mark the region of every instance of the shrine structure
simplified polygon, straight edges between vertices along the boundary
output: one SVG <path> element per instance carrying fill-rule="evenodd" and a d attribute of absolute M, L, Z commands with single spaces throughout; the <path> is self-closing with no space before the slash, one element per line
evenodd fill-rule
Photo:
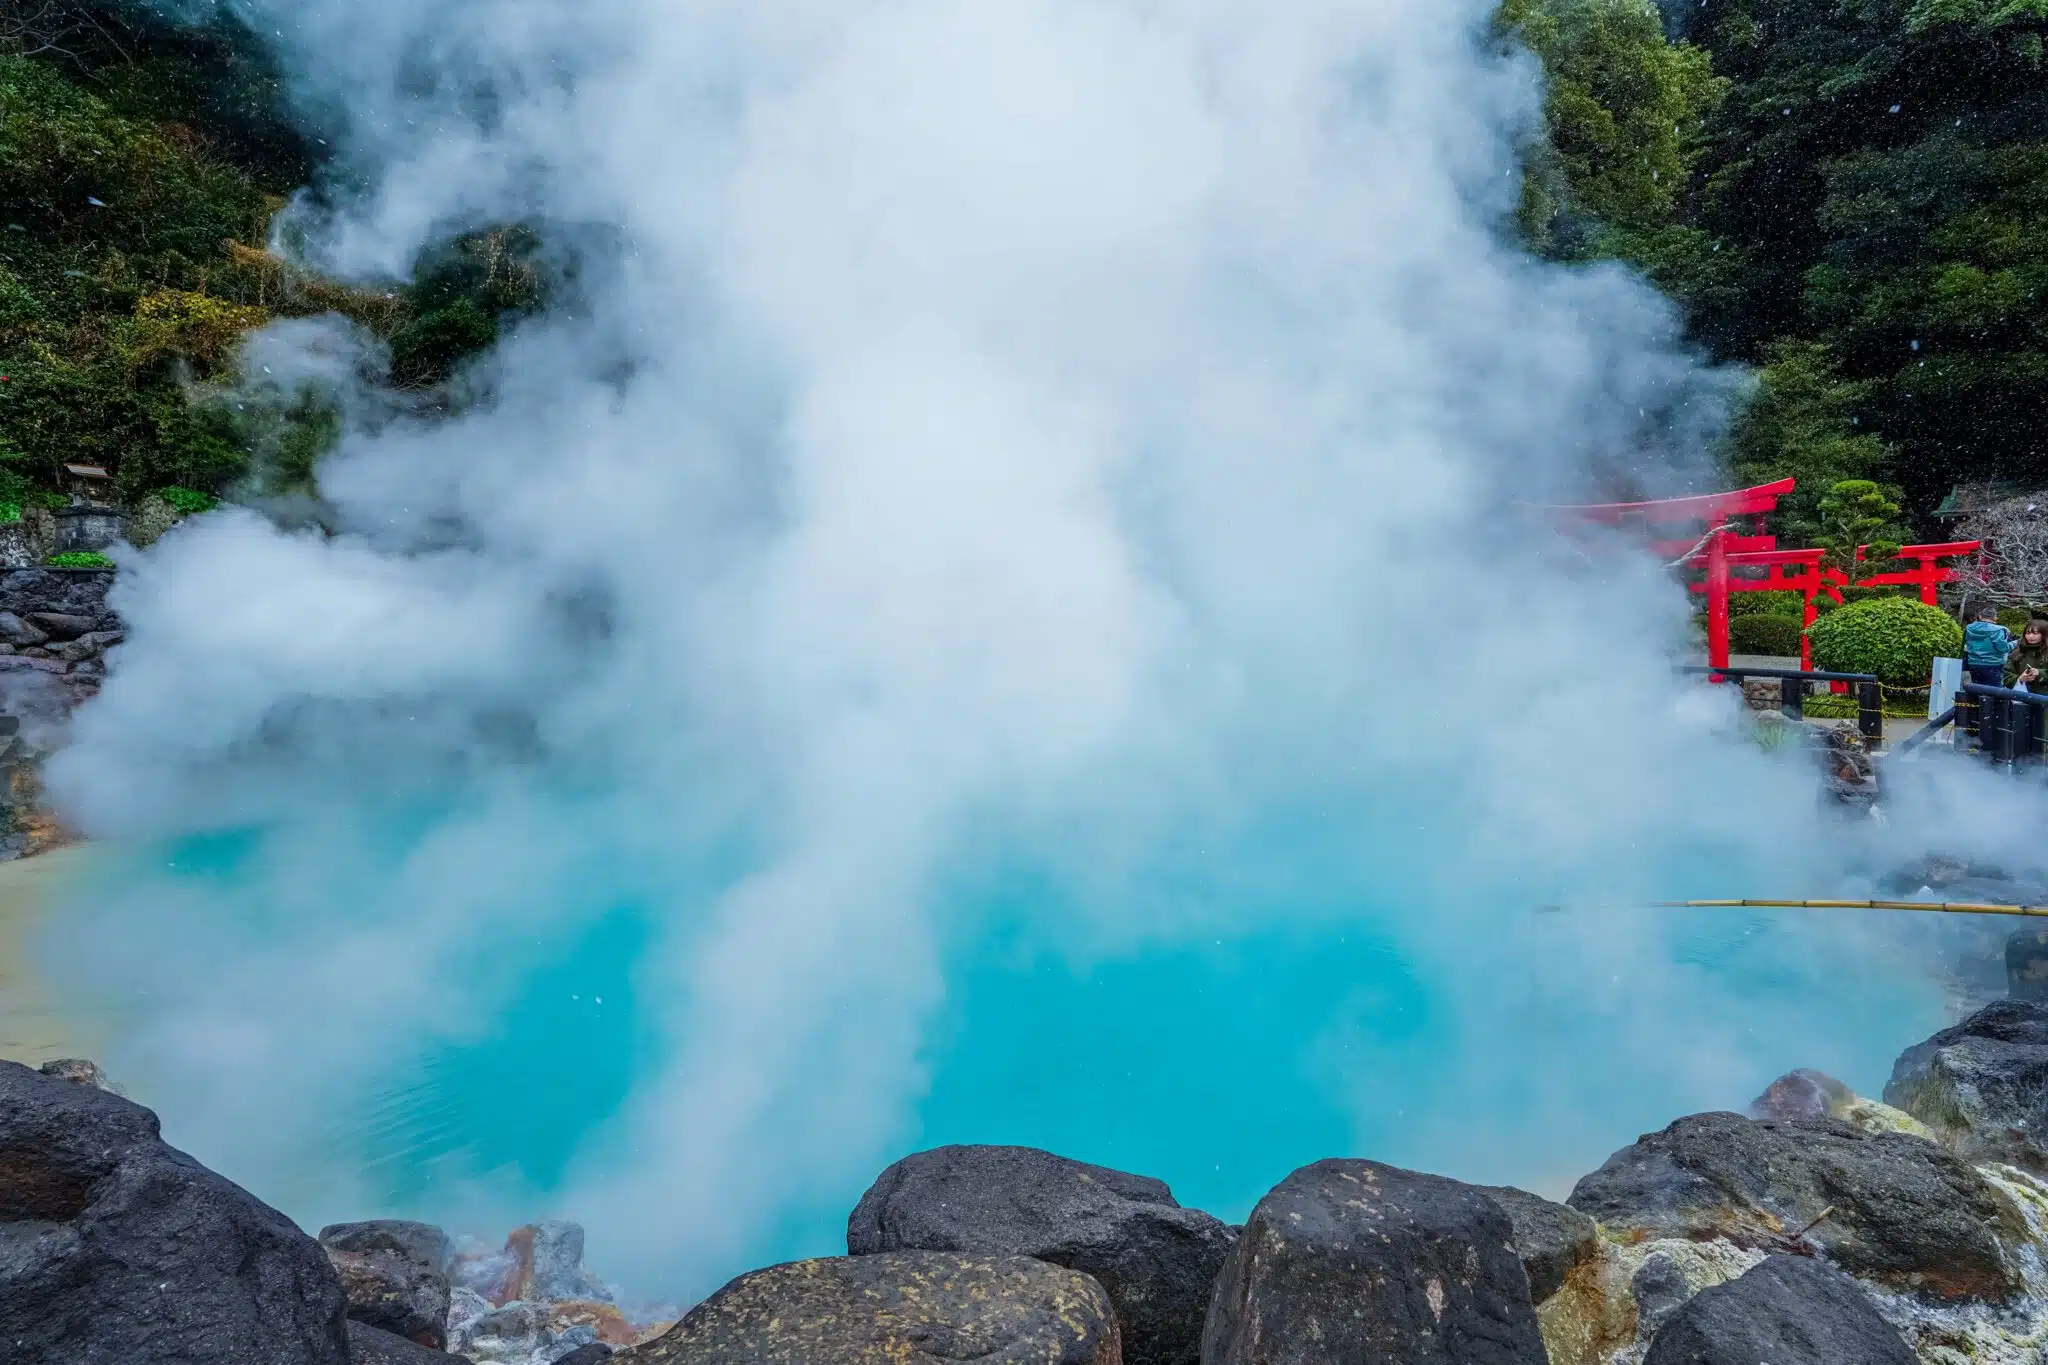
<path fill-rule="evenodd" d="M 1825 549 L 1779 549 L 1775 537 L 1761 532 L 1760 520 L 1797 486 L 1792 478 L 1731 492 L 1652 501 L 1554 508 L 1549 510 L 1589 522 L 1644 534 L 1653 552 L 1671 558 L 1672 567 L 1701 571 L 1688 590 L 1706 597 L 1709 667 L 1729 666 L 1729 602 L 1732 593 L 1775 591 L 1800 592 L 1804 603 L 1804 623 L 1808 628 L 1817 620 L 1820 595 L 1839 603 L 1849 575 L 1824 564 Z M 1942 562 L 1978 553 L 1980 540 L 1904 546 L 1888 562 L 1906 562 L 1912 566 L 1856 578 L 1857 586 L 1918 586 L 1921 602 L 1934 606 L 1939 585 L 1961 576 L 1959 570 Z M 1801 634 L 1801 669 L 1812 669 L 1810 642 Z M 1857 558 L 1860 563 L 1866 547 L 1858 547 Z"/>

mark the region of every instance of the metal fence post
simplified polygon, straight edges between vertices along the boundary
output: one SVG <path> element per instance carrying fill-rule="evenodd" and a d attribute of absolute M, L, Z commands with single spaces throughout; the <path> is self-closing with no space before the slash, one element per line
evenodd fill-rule
<path fill-rule="evenodd" d="M 1781 701 L 1780 708 L 1782 714 L 1794 719 L 1803 719 L 1803 704 L 1808 684 L 1802 679 L 1788 677 L 1780 680 Z"/>
<path fill-rule="evenodd" d="M 1881 747 L 1883 736 L 1883 714 L 1881 684 L 1874 682 L 1857 683 L 1859 707 L 1859 728 L 1862 735 L 1872 748 Z"/>

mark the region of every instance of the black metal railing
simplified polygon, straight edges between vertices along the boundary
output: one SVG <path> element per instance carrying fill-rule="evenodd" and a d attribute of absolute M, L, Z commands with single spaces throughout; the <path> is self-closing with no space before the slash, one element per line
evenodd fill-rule
<path fill-rule="evenodd" d="M 1966 682 L 1957 694 L 1953 724 L 1977 738 L 1979 751 L 1991 761 L 2007 765 L 2039 763 L 2048 757 L 2048 695 Z"/>
<path fill-rule="evenodd" d="M 1803 718 L 1805 701 L 1811 684 L 1840 682 L 1854 686 L 1857 702 L 1859 731 L 1871 748 L 1881 747 L 1883 737 L 1883 707 L 1881 683 L 1875 675 L 1735 666 L 1717 668 L 1709 666 L 1687 666 L 1680 669 L 1684 673 L 1740 682 L 1747 677 L 1780 680 L 1780 711 L 1794 719 Z"/>

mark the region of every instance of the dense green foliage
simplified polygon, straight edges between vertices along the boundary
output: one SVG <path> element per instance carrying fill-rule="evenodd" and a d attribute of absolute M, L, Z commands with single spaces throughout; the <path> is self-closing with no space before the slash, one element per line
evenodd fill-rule
<path fill-rule="evenodd" d="M 1822 563 L 1842 573 L 1851 585 L 1873 573 L 1881 572 L 1885 563 L 1896 556 L 1902 543 L 1897 521 L 1900 508 L 1877 483 L 1862 479 L 1849 479 L 1834 484 L 1815 506 L 1820 518 L 1820 532 L 1814 541 L 1827 552 Z"/>
<path fill-rule="evenodd" d="M 397 390 L 436 389 L 498 340 L 505 319 L 546 303 L 539 237 L 518 227 L 456 237 L 426 255 L 412 281 L 354 290 L 306 276 L 264 248 L 271 222 L 290 194 L 316 176 L 315 144 L 286 116 L 278 79 L 260 42 L 224 6 L 190 5 L 176 27 L 136 0 L 41 0 L 0 11 L 0 509 L 60 487 L 63 463 L 105 466 L 129 500 L 154 491 L 176 512 L 199 510 L 227 491 L 280 492 L 311 488 L 316 461 L 341 435 L 332 395 L 310 390 L 256 398 L 236 390 L 242 337 L 276 317 L 340 311 L 387 343 Z"/>
<path fill-rule="evenodd" d="M 1629 0 L 1507 0 L 1502 18 L 1526 37 L 1550 69 L 1549 144 L 1532 154 L 1523 226 L 1535 247 L 1562 260 L 1602 254 L 1633 260 L 1684 305 L 1695 336 L 1717 356 L 1761 366 L 1759 394 L 1731 436 L 1730 461 L 1746 481 L 1797 475 L 1803 494 L 1780 516 L 1778 532 L 1812 542 L 1818 497 L 1839 480 L 1868 479 L 1902 488 L 1912 530 L 1933 532 L 1926 515 L 1953 484 L 1979 478 L 2048 479 L 2048 318 L 2038 296 L 2048 277 L 2048 5 L 2036 0 L 1726 0 L 1683 8 L 1685 32 L 1667 38 L 1650 5 Z M 1656 126 L 1670 129 L 1670 147 L 1648 136 Z"/>
<path fill-rule="evenodd" d="M 1777 614 L 1750 614 L 1732 618 L 1730 624 L 1731 649 L 1734 653 L 1782 657 L 1796 657 L 1800 654 L 1803 626 L 1799 617 Z"/>
<path fill-rule="evenodd" d="M 1824 616 L 1808 631 L 1815 666 L 1824 671 L 1870 673 L 1892 686 L 1917 687 L 1927 685 L 1933 657 L 1959 657 L 1962 641 L 1961 626 L 1946 612 L 1894 594 L 1852 603 Z"/>
<path fill-rule="evenodd" d="M 1803 619 L 1804 602 L 1800 593 L 1787 591 L 1736 593 L 1731 595 L 1729 606 L 1731 618 L 1761 615 L 1788 617 L 1796 621 Z"/>
<path fill-rule="evenodd" d="M 49 556 L 45 562 L 50 566 L 62 568 L 103 569 L 115 567 L 113 560 L 104 554 L 94 551 L 68 551 Z"/>

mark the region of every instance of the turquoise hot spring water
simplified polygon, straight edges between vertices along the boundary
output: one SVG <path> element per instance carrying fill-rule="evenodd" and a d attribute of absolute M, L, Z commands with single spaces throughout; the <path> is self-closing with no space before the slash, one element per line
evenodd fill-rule
<path fill-rule="evenodd" d="M 1125 878 L 1120 894 L 1203 912 L 1121 933 L 1117 916 L 1060 881 L 1017 861 L 955 878 L 928 915 L 943 987 L 918 1017 L 914 1080 L 889 1110 L 886 1143 L 822 1181 L 795 1181 L 729 1253 L 661 1294 L 691 1296 L 752 1265 L 841 1250 L 845 1215 L 884 1161 L 927 1145 L 975 1142 L 1028 1144 L 1169 1180 L 1181 1201 L 1235 1220 L 1292 1167 L 1329 1155 L 1362 1155 L 1478 1181 L 1524 1184 L 1558 1197 L 1613 1149 L 1687 1111 L 1739 1107 L 1785 1068 L 1817 1065 L 1874 1094 L 1899 1049 L 1942 1024 L 1943 995 L 1926 967 L 1941 930 L 1917 920 L 1763 912 L 1534 911 L 1558 888 L 1464 887 L 1405 840 L 1362 838 L 1347 820 L 1262 832 Z M 576 1173 L 638 1091 L 664 1073 L 680 1044 L 647 968 L 690 904 L 655 906 L 594 870 L 541 889 L 550 913 L 515 932 L 480 923 L 439 970 L 491 984 L 468 995 L 459 1025 L 360 1037 L 372 1060 L 332 1094 L 312 1088 L 321 1141 L 289 1162 L 237 1169 L 263 1142 L 241 1132 L 227 1146 L 178 1079 L 213 1064 L 174 1039 L 188 1017 L 274 962 L 317 956 L 368 921 L 402 928 L 414 914 L 384 866 L 296 870 L 324 884 L 280 907 L 290 833 L 273 828 L 124 850 L 103 858 L 48 937 L 51 966 L 110 1012 L 110 1063 L 165 1117 L 166 1133 L 308 1222 L 379 1213 L 475 1224 L 474 1182 L 509 1190 L 504 1216 L 578 1215 Z M 1720 893 L 1744 875 L 1727 850 L 1673 848 L 1657 852 L 1659 888 L 1672 894 Z M 333 1047 L 318 1000 L 301 1012 L 257 1021 L 282 1058 Z M 608 1264 L 603 1221 L 592 1225 L 591 1261 L 629 1283 L 637 1267 Z M 374 1209 L 331 1206 L 333 1172 Z M 800 1086 L 788 1122 L 805 1123 Z"/>

